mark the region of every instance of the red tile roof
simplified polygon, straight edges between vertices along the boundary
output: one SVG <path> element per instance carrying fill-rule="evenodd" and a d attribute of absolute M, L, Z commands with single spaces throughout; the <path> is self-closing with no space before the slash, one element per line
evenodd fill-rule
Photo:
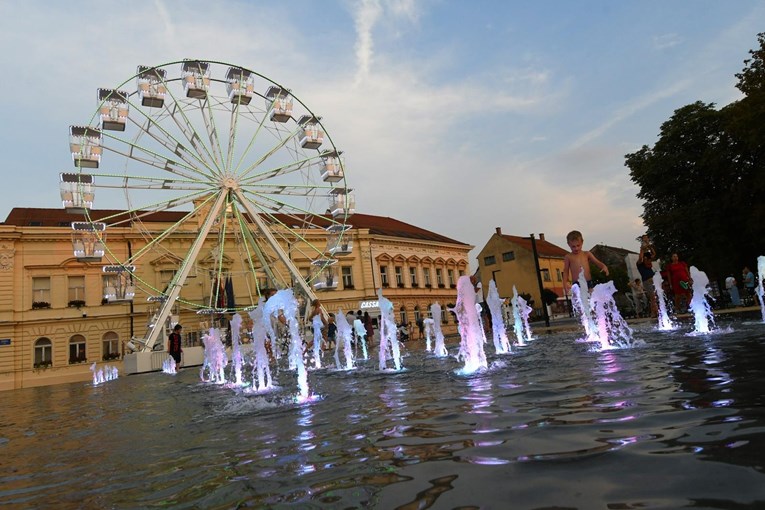
<path fill-rule="evenodd" d="M 399 237 L 469 246 L 469 244 L 458 241 L 422 228 L 388 217 L 356 213 L 348 219 L 348 223 L 357 229 L 369 229 L 371 234 L 376 235 Z M 34 208 L 13 208 L 3 224 L 19 226 L 65 226 L 74 221 L 84 221 L 84 215 L 67 213 L 64 209 Z M 169 222 L 174 223 L 180 220 L 188 212 L 176 211 L 162 211 L 149 213 L 141 218 L 143 222 Z M 90 211 L 90 216 L 92 220 L 98 221 L 104 218 L 110 218 L 107 223 L 112 224 L 127 219 L 127 213 L 122 210 L 95 209 Z M 311 219 L 312 223 L 322 228 L 330 225 L 330 221 L 326 217 L 318 215 Z M 276 214 L 277 219 L 287 224 L 294 223 L 295 215 L 291 216 Z"/>
<path fill-rule="evenodd" d="M 563 258 L 568 252 L 568 251 L 545 240 L 536 239 L 535 242 L 538 255 L 542 257 Z M 532 251 L 531 240 L 526 237 L 517 236 L 504 234 L 500 234 L 502 238 L 521 246 L 531 252 Z"/>

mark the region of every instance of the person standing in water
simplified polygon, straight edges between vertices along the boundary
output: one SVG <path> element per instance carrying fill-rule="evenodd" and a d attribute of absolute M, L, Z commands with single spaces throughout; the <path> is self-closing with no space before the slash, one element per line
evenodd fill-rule
<path fill-rule="evenodd" d="M 654 273 L 652 251 L 645 250 L 642 246 L 641 248 L 636 266 L 641 278 L 643 287 L 648 298 L 649 302 L 651 317 L 655 319 L 658 315 L 658 306 L 656 290 L 653 280 Z"/>
<path fill-rule="evenodd" d="M 569 283 L 569 278 L 572 285 L 578 282 L 579 274 L 584 270 L 584 277 L 587 283 L 588 288 L 594 287 L 590 269 L 590 263 L 596 265 L 605 275 L 609 275 L 609 271 L 607 266 L 596 258 L 591 252 L 582 250 L 583 242 L 583 237 L 580 231 L 573 230 L 567 234 L 567 243 L 571 251 L 564 258 L 563 283 L 563 288 L 570 288 Z"/>
<path fill-rule="evenodd" d="M 180 324 L 176 324 L 172 332 L 169 336 L 168 341 L 168 353 L 175 361 L 177 368 L 180 368 L 182 357 L 182 339 L 181 335 L 182 327 Z"/>
<path fill-rule="evenodd" d="M 689 270 L 687 263 L 679 259 L 679 255 L 675 252 L 672 252 L 670 262 L 664 267 L 667 272 L 674 305 L 674 309 L 677 314 L 686 311 L 689 306 L 691 298 L 691 282 Z"/>

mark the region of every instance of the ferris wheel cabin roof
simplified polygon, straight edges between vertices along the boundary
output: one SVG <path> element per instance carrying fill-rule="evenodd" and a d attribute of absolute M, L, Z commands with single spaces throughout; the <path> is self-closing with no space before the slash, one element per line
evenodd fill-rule
<path fill-rule="evenodd" d="M 97 138 L 101 138 L 101 132 L 99 129 L 87 126 L 70 126 L 70 134 L 73 136 L 85 136 Z"/>
<path fill-rule="evenodd" d="M 137 68 L 137 73 L 141 78 L 161 80 L 164 80 L 166 76 L 166 70 L 158 68 L 139 65 Z"/>
<path fill-rule="evenodd" d="M 315 124 L 319 122 L 322 118 L 323 117 L 319 117 L 312 115 L 303 115 L 298 119 L 297 123 L 302 126 L 304 126 L 308 124 Z"/>
<path fill-rule="evenodd" d="M 356 213 L 348 219 L 347 224 L 355 229 L 368 230 L 373 235 L 396 237 L 469 246 L 468 244 L 390 217 Z M 40 227 L 66 227 L 70 229 L 73 221 L 84 221 L 84 215 L 66 213 L 65 209 L 16 207 L 11 210 L 3 224 L 21 227 L 29 226 Z M 97 221 L 106 218 L 109 225 L 123 223 L 129 220 L 129 214 L 123 210 L 95 209 L 88 212 L 92 221 Z M 183 211 L 160 211 L 147 214 L 140 219 L 144 222 L 177 222 L 188 213 Z M 319 228 L 325 229 L 336 223 L 324 215 L 313 216 L 312 222 Z M 276 213 L 275 217 L 286 224 L 294 222 L 295 216 L 285 215 Z"/>
<path fill-rule="evenodd" d="M 290 94 L 290 90 L 284 88 L 280 86 L 269 86 L 266 92 L 265 96 L 270 99 L 281 98 L 287 98 Z"/>
<path fill-rule="evenodd" d="M 207 72 L 209 68 L 209 63 L 200 61 L 192 60 L 185 60 L 182 65 L 182 70 L 188 72 L 196 72 L 202 74 Z"/>
<path fill-rule="evenodd" d="M 127 103 L 129 94 L 127 92 L 118 90 L 111 89 L 107 89 L 99 88 L 97 92 L 99 101 L 111 100 L 115 100 L 119 101 L 123 103 Z"/>
<path fill-rule="evenodd" d="M 229 67 L 226 73 L 226 79 L 231 80 L 241 80 L 239 79 L 245 80 L 250 77 L 252 73 L 248 70 L 238 67 Z"/>

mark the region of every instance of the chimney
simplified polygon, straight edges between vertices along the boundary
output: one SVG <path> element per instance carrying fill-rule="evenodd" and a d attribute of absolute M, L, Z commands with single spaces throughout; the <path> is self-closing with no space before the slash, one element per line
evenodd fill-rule
<path fill-rule="evenodd" d="M 543 233 L 539 233 L 539 237 L 540 241 L 545 241 L 545 234 Z"/>
<path fill-rule="evenodd" d="M 496 227 L 495 230 L 497 235 L 502 235 L 501 227 Z"/>

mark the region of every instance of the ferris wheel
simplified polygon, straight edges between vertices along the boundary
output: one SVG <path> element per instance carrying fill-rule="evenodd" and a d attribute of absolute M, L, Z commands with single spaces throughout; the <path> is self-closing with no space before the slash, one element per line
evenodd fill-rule
<path fill-rule="evenodd" d="M 142 344 L 149 351 L 159 339 L 161 330 L 175 306 L 187 307 L 202 313 L 239 310 L 254 306 L 265 290 L 294 287 L 311 300 L 315 291 L 337 287 L 333 265 L 351 249 L 348 219 L 356 209 L 352 190 L 347 187 L 344 160 L 321 121 L 290 89 L 250 69 L 214 61 L 185 60 L 154 66 L 138 66 L 136 74 L 114 88 L 97 90 L 98 107 L 87 125 L 70 126 L 70 150 L 75 171 L 61 173 L 60 190 L 65 209 L 82 214 L 84 220 L 71 223 L 74 252 L 78 260 L 106 262 L 102 269 L 108 282 L 103 298 L 109 302 L 143 297 L 155 302 L 158 310 Z M 109 231 L 131 231 L 135 241 L 128 252 L 109 243 Z M 196 294 L 184 286 L 189 278 L 197 278 Z M 110 208 L 92 208 L 96 197 Z M 162 265 L 170 270 L 148 270 Z"/>

